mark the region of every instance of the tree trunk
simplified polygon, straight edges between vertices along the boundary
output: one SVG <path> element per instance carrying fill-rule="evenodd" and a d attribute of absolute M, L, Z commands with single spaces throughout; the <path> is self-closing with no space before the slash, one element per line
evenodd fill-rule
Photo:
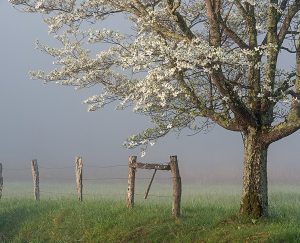
<path fill-rule="evenodd" d="M 243 188 L 240 211 L 241 215 L 247 215 L 256 218 L 267 216 L 268 212 L 268 194 L 267 171 L 267 154 L 268 146 L 261 142 L 259 134 L 256 130 L 252 130 L 245 135 L 244 140 L 244 160 L 243 183 Z"/>

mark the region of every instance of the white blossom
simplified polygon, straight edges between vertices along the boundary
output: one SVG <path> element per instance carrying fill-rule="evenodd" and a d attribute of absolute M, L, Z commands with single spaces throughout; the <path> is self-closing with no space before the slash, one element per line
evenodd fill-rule
<path fill-rule="evenodd" d="M 132 108 L 134 112 L 149 116 L 154 126 L 128 138 L 124 145 L 131 147 L 153 145 L 155 140 L 165 135 L 170 131 L 179 131 L 187 127 L 195 132 L 209 126 L 210 122 L 221 123 L 226 120 L 221 126 L 226 126 L 232 120 L 236 121 L 237 106 L 250 112 L 253 106 L 251 102 L 257 98 L 261 103 L 274 105 L 274 119 L 280 120 L 276 115 L 287 118 L 289 108 L 283 111 L 280 107 L 282 103 L 290 104 L 299 100 L 292 96 L 292 92 L 299 92 L 294 67 L 281 70 L 278 63 L 269 65 L 275 53 L 281 55 L 282 50 L 279 42 L 270 41 L 268 37 L 269 24 L 267 15 L 275 9 L 278 16 L 287 14 L 294 1 L 290 2 L 284 10 L 279 4 L 273 4 L 266 0 L 228 0 L 222 1 L 222 10 L 219 17 L 226 18 L 224 22 L 229 29 L 220 26 L 221 38 L 218 45 L 212 43 L 210 25 L 207 15 L 207 7 L 204 1 L 180 1 L 177 9 L 171 10 L 168 1 L 104 0 L 8 0 L 14 5 L 25 11 L 42 13 L 49 32 L 60 44 L 54 47 L 37 42 L 37 48 L 53 57 L 54 68 L 49 72 L 39 70 L 30 73 L 32 78 L 64 85 L 72 86 L 76 89 L 95 87 L 95 94 L 84 101 L 90 111 L 95 111 L 115 101 L 118 109 Z M 245 16 L 238 3 L 253 8 L 255 21 L 253 23 L 257 31 L 257 45 L 249 44 L 249 20 Z M 299 14 L 295 14 L 292 20 L 287 37 L 282 41 L 286 46 L 293 45 L 298 36 Z M 128 22 L 129 27 L 119 30 L 109 25 L 109 18 L 119 14 L 120 19 Z M 253 83 L 251 79 L 258 74 L 257 87 L 252 87 Z M 277 24 L 279 32 L 282 24 L 283 15 Z"/>

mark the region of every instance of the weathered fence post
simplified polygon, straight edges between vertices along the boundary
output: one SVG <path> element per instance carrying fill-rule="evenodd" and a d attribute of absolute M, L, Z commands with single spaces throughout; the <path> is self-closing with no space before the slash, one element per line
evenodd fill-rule
<path fill-rule="evenodd" d="M 75 162 L 75 166 L 76 180 L 77 196 L 79 201 L 81 201 L 83 200 L 82 187 L 83 189 L 82 176 L 82 168 L 83 164 L 82 161 L 82 157 L 76 157 Z"/>
<path fill-rule="evenodd" d="M 128 182 L 127 199 L 127 206 L 128 208 L 132 208 L 134 205 L 134 199 L 135 181 L 135 173 L 136 169 L 134 166 L 135 162 L 136 164 L 137 156 L 129 156 L 128 167 Z"/>
<path fill-rule="evenodd" d="M 180 212 L 181 194 L 182 189 L 181 184 L 181 179 L 178 165 L 177 156 L 170 156 L 170 167 L 172 176 L 173 186 L 173 191 L 172 210 L 172 215 L 177 218 L 178 217 L 180 216 Z"/>
<path fill-rule="evenodd" d="M 37 160 L 32 160 L 32 171 L 33 183 L 33 187 L 34 197 L 36 201 L 40 200 L 40 196 L 39 183 L 39 174 Z"/>
<path fill-rule="evenodd" d="M 2 196 L 3 185 L 3 181 L 2 170 L 2 163 L 0 163 L 0 200 Z"/>

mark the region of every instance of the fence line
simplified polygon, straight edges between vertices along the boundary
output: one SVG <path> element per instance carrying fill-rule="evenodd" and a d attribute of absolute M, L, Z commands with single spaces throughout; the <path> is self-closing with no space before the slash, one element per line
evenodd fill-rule
<path fill-rule="evenodd" d="M 85 168 L 96 168 L 103 169 L 110 168 L 123 167 L 127 167 L 127 165 L 119 165 L 103 166 L 89 165 L 85 165 Z M 73 169 L 76 167 L 74 166 L 58 167 L 49 167 L 39 166 L 40 168 L 45 169 L 53 170 L 68 169 Z"/>
<path fill-rule="evenodd" d="M 41 176 L 41 180 L 42 179 L 50 180 L 48 179 L 53 180 L 60 180 L 69 181 L 73 181 L 76 179 L 74 178 L 62 178 L 47 176 Z"/>
<path fill-rule="evenodd" d="M 122 193 L 83 193 L 83 195 L 94 196 L 120 196 L 124 197 L 126 196 L 126 192 Z M 72 192 L 59 192 L 44 190 L 40 190 L 40 192 L 45 194 L 62 195 L 69 195 L 76 196 L 76 192 L 70 193 Z M 173 195 L 168 195 L 152 194 L 148 194 L 148 197 L 167 198 L 171 198 L 172 196 Z M 32 195 L 33 192 L 31 191 L 24 191 L 20 193 L 9 192 L 11 193 L 9 194 L 15 195 L 24 194 L 28 195 Z M 139 193 L 135 193 L 136 196 L 145 196 L 145 194 Z"/>
<path fill-rule="evenodd" d="M 103 166 L 97 165 L 85 165 L 85 168 L 97 168 L 101 169 L 110 168 L 122 167 L 126 167 L 129 165 L 121 164 L 114 164 L 112 165 L 107 165 Z M 39 164 L 39 168 L 44 169 L 54 170 L 67 169 L 71 169 L 76 167 L 74 166 L 70 166 L 56 167 L 52 167 L 44 166 Z M 31 170 L 31 167 L 17 168 L 15 168 L 5 167 L 4 170 L 9 171 L 27 170 Z"/>
<path fill-rule="evenodd" d="M 172 198 L 172 195 L 166 195 L 152 194 L 148 194 L 148 197 L 157 197 L 168 198 Z M 135 195 L 142 196 L 144 197 L 145 195 L 146 194 L 136 193 L 135 194 Z"/>
<path fill-rule="evenodd" d="M 102 168 L 100 169 L 105 168 L 109 168 L 122 167 L 126 167 L 129 165 L 119 164 L 115 164 L 117 165 L 112 165 L 102 166 L 92 165 L 88 165 L 85 167 L 90 168 L 88 167 L 95 168 Z"/>
<path fill-rule="evenodd" d="M 29 168 L 5 168 L 4 166 L 3 170 L 7 171 L 5 170 L 10 171 L 20 171 L 31 170 L 31 168 L 27 167 Z"/>
<path fill-rule="evenodd" d="M 50 170 L 54 170 L 67 169 L 71 169 L 75 167 L 73 166 L 59 167 L 49 167 L 39 166 L 39 168 Z"/>
<path fill-rule="evenodd" d="M 127 194 L 126 191 L 126 186 L 128 181 L 128 177 L 119 176 L 112 177 L 104 176 L 104 177 L 82 175 L 82 171 L 79 167 L 79 161 L 77 160 L 82 158 L 77 156 L 74 165 L 53 167 L 40 164 L 38 166 L 37 160 L 32 160 L 32 167 L 16 168 L 7 168 L 3 165 L 4 179 L 5 177 L 5 171 L 9 171 L 16 172 L 20 171 L 28 173 L 28 177 L 32 171 L 33 187 L 33 191 L 21 191 L 17 193 L 5 190 L 5 180 L 4 183 L 4 187 L 2 191 L 2 198 L 9 198 L 9 195 L 13 197 L 16 195 L 26 197 L 31 194 L 36 200 L 43 198 L 52 198 L 44 195 L 53 195 L 62 196 L 77 197 L 79 201 L 83 200 L 82 196 L 87 196 L 90 198 L 107 197 L 114 196 L 126 199 Z M 83 192 L 87 187 L 83 186 L 83 181 L 87 182 L 110 181 L 122 181 L 124 184 L 124 192 L 102 191 L 101 192 L 93 191 L 93 186 L 91 191 L 88 190 Z M 43 181 L 40 180 L 70 181 L 74 182 L 74 191 L 71 193 L 69 186 L 65 188 L 69 191 L 58 191 L 63 189 L 63 187 L 52 188 L 47 186 L 43 187 Z M 98 169 L 121 168 L 128 167 L 128 165 L 116 163 L 109 165 L 87 165 L 82 163 L 81 160 L 80 165 L 84 172 L 92 170 L 96 170 L 96 172 L 92 172 L 92 175 L 95 173 L 100 173 Z M 173 198 L 173 195 L 167 195 L 148 193 L 150 188 L 148 185 L 148 190 L 146 190 L 147 196 L 153 198 L 162 198 L 169 199 Z M 165 165 L 161 164 L 145 164 L 136 162 L 138 166 L 147 166 L 142 169 L 148 169 L 152 166 L 158 166 L 164 169 L 166 168 L 169 170 L 168 164 Z M 141 174 L 145 176 L 135 177 L 135 180 L 148 182 L 153 180 L 154 176 L 150 176 L 147 174 Z M 177 179 L 174 175 L 166 177 L 156 177 L 154 181 L 164 181 L 171 185 L 170 180 Z M 145 193 L 141 193 L 139 188 L 138 193 L 134 193 L 138 198 L 142 197 L 145 198 Z M 73 173 L 74 177 L 65 177 L 66 173 L 66 169 Z M 63 174 L 61 177 L 57 173 L 61 170 Z M 51 176 L 52 173 L 55 176 Z M 107 185 L 105 182 L 103 185 Z M 39 187 L 41 183 L 42 187 Z M 144 183 L 142 183 L 143 187 Z"/>
<path fill-rule="evenodd" d="M 66 192 L 59 192 L 49 191 L 41 190 L 39 191 L 45 193 L 50 194 L 65 195 L 69 195 L 76 196 L 76 193 Z M 126 196 L 126 193 L 112 193 L 108 194 L 98 193 L 83 193 L 83 195 L 92 195 L 90 196 L 96 195 L 100 195 L 105 196 L 109 195 Z M 148 194 L 149 197 L 153 197 L 170 198 L 172 197 L 172 195 L 168 195 L 152 194 Z M 140 193 L 135 193 L 135 195 L 140 196 L 144 196 L 144 194 Z M 30 194 L 33 192 L 25 192 Z"/>

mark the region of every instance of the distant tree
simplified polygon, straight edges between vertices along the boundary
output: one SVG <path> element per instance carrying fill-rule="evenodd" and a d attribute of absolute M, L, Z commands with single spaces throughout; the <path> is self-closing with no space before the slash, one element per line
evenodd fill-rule
<path fill-rule="evenodd" d="M 117 100 L 119 108 L 133 107 L 134 112 L 148 115 L 155 126 L 129 138 L 126 144 L 130 148 L 141 145 L 145 146 L 172 131 L 188 128 L 196 132 L 201 131 L 214 123 L 228 130 L 241 133 L 244 146 L 243 190 L 240 209 L 240 213 L 254 217 L 266 216 L 268 212 L 267 171 L 267 152 L 270 144 L 295 132 L 300 128 L 300 62 L 299 21 L 300 0 L 181 0 L 9 0 L 12 4 L 27 12 L 38 12 L 44 14 L 50 33 L 62 44 L 60 48 L 54 48 L 38 43 L 39 47 L 45 52 L 55 58 L 56 69 L 48 73 L 41 71 L 32 73 L 33 77 L 49 82 L 55 81 L 60 84 L 74 86 L 78 88 L 88 88 L 99 84 L 104 91 L 86 100 L 91 112 Z M 102 29 L 101 24 L 114 17 L 118 22 L 122 18 L 130 24 L 127 30 Z M 87 49 L 89 45 L 94 45 L 93 52 Z M 121 15 L 118 20 L 115 15 Z"/>

